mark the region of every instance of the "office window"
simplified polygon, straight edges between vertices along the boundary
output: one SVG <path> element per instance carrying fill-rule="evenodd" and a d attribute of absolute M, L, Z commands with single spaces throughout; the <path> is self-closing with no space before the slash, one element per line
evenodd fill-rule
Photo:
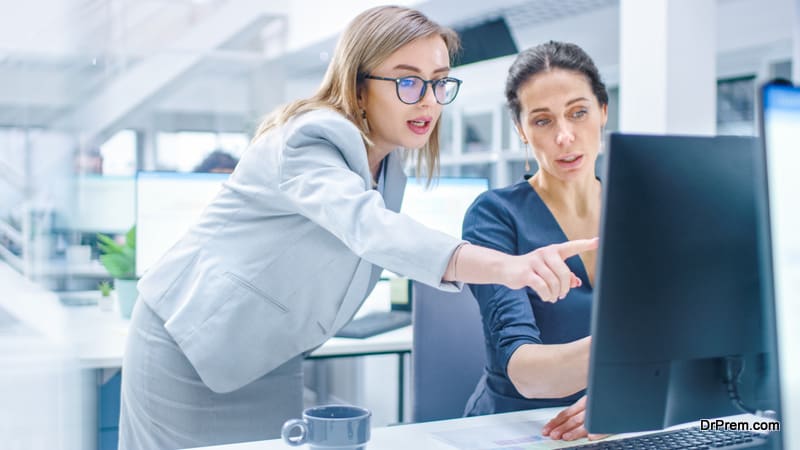
<path fill-rule="evenodd" d="M 717 133 L 724 135 L 755 135 L 755 80 L 755 76 L 741 77 L 717 80 Z"/>
<path fill-rule="evenodd" d="M 135 174 L 137 169 L 137 136 L 135 130 L 120 130 L 104 143 L 100 147 L 99 151 L 101 160 L 101 173 L 104 175 L 121 176 L 130 176 Z"/>
<path fill-rule="evenodd" d="M 608 96 L 608 112 L 607 121 L 605 127 L 606 132 L 619 131 L 619 87 L 617 86 L 607 88 Z"/>
<path fill-rule="evenodd" d="M 453 115 L 445 110 L 441 115 L 439 121 L 439 131 L 440 155 L 453 154 L 455 145 L 453 135 Z"/>
<path fill-rule="evenodd" d="M 192 172 L 204 159 L 207 155 L 216 150 L 221 150 L 236 158 L 240 158 L 243 152 L 249 143 L 250 138 L 245 133 L 230 133 L 196 132 L 187 131 L 185 132 L 162 132 L 157 134 L 157 147 L 156 170 L 187 172 Z"/>
<path fill-rule="evenodd" d="M 501 129 L 500 144 L 502 150 L 508 150 L 512 149 L 512 142 L 519 139 L 517 134 L 513 126 L 511 114 L 508 108 L 504 105 L 500 109 Z"/>
<path fill-rule="evenodd" d="M 770 78 L 782 78 L 788 80 L 792 79 L 792 60 L 787 60 L 785 61 L 779 61 L 771 64 L 769 69 L 770 73 Z"/>
<path fill-rule="evenodd" d="M 481 164 L 465 164 L 441 166 L 440 175 L 444 177 L 468 177 L 487 178 L 490 182 L 490 186 L 496 186 L 494 176 L 493 163 L 485 163 Z"/>
<path fill-rule="evenodd" d="M 491 111 L 463 115 L 463 141 L 464 145 L 463 149 L 463 153 L 471 153 L 488 152 L 492 150 L 492 137 L 493 115 Z"/>

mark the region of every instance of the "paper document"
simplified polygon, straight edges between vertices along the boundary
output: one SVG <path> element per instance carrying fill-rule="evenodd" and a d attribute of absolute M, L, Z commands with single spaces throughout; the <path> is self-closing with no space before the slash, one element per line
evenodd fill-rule
<path fill-rule="evenodd" d="M 439 440 L 460 450 L 528 450 L 551 449 L 577 445 L 585 443 L 585 439 L 567 442 L 563 441 L 556 441 L 541 435 L 542 423 L 534 421 L 519 422 L 446 431 L 431 433 Z"/>

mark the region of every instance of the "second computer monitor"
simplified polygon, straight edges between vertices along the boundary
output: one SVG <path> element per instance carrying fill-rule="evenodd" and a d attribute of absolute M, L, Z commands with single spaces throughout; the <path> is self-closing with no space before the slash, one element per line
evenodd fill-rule
<path fill-rule="evenodd" d="M 776 320 L 775 341 L 781 400 L 779 418 L 784 425 L 781 431 L 783 448 L 790 449 L 800 448 L 800 354 L 796 346 L 800 338 L 800 327 L 796 324 L 800 313 L 800 214 L 797 207 L 797 197 L 800 190 L 800 153 L 797 148 L 800 141 L 800 86 L 794 86 L 783 83 L 769 83 L 762 87 L 760 99 L 761 113 L 760 117 L 764 155 L 762 171 L 763 201 L 763 225 L 760 236 L 762 247 L 762 272 L 764 276 L 765 297 L 774 304 L 772 313 Z"/>
<path fill-rule="evenodd" d="M 757 140 L 745 137 L 690 137 L 611 134 L 603 183 L 604 196 L 592 323 L 592 340 L 588 386 L 587 427 L 591 432 L 621 432 L 658 429 L 678 423 L 738 413 L 723 382 L 726 356 L 744 357 L 745 366 L 740 387 L 744 403 L 769 409 L 765 328 L 757 257 L 754 159 L 757 153 Z"/>
<path fill-rule="evenodd" d="M 460 238 L 464 215 L 469 207 L 479 195 L 489 188 L 489 180 L 485 178 L 473 177 L 439 177 L 432 182 L 431 186 L 427 186 L 424 178 L 409 177 L 406 184 L 401 210 L 405 214 L 427 226 L 454 236 Z"/>

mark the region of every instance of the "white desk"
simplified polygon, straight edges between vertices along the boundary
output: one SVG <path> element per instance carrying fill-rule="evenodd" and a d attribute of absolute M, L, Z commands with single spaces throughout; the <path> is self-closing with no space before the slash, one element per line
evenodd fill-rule
<path fill-rule="evenodd" d="M 367 445 L 367 450 L 453 450 L 457 448 L 437 438 L 435 433 L 439 433 L 457 430 L 463 430 L 524 422 L 534 422 L 531 427 L 531 434 L 537 434 L 543 425 L 563 408 L 548 408 L 544 409 L 476 417 L 375 428 L 372 429 L 370 441 Z M 309 446 L 297 447 L 290 447 L 280 439 L 206 447 L 202 449 L 227 450 L 284 450 L 290 448 L 298 448 L 307 450 Z M 553 449 L 565 446 L 564 442 L 550 441 Z M 573 441 L 570 446 L 581 441 Z"/>
<path fill-rule="evenodd" d="M 497 429 L 512 430 L 506 435 L 527 438 L 534 436 L 539 436 L 542 426 L 564 408 L 548 408 L 542 409 L 466 418 L 376 428 L 372 429 L 371 438 L 367 446 L 367 450 L 455 450 L 459 448 L 445 439 L 468 436 L 467 433 L 478 433 L 482 440 L 490 433 Z M 206 450 L 283 450 L 291 448 L 300 448 L 306 450 L 308 446 L 290 447 L 280 439 L 205 447 L 201 447 Z M 572 441 L 554 441 L 547 438 L 537 442 L 509 442 L 497 444 L 497 448 L 556 449 L 589 443 L 587 439 Z M 726 418 L 726 420 L 745 421 L 763 420 L 751 415 L 743 414 Z M 629 433 L 610 436 L 608 440 L 620 439 L 646 433 Z M 675 429 L 693 426 L 697 426 L 699 422 L 674 426 L 669 429 Z"/>

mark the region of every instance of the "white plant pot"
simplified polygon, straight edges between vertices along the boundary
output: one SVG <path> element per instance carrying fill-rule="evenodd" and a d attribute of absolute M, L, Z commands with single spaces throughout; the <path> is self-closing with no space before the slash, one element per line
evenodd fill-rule
<path fill-rule="evenodd" d="M 117 295 L 119 309 L 120 313 L 123 318 L 130 318 L 135 303 L 138 296 L 137 285 L 138 280 L 132 280 L 114 279 L 114 285 Z"/>
<path fill-rule="evenodd" d="M 113 295 L 105 296 L 100 295 L 98 299 L 98 305 L 100 310 L 103 311 L 112 311 L 113 309 Z"/>

